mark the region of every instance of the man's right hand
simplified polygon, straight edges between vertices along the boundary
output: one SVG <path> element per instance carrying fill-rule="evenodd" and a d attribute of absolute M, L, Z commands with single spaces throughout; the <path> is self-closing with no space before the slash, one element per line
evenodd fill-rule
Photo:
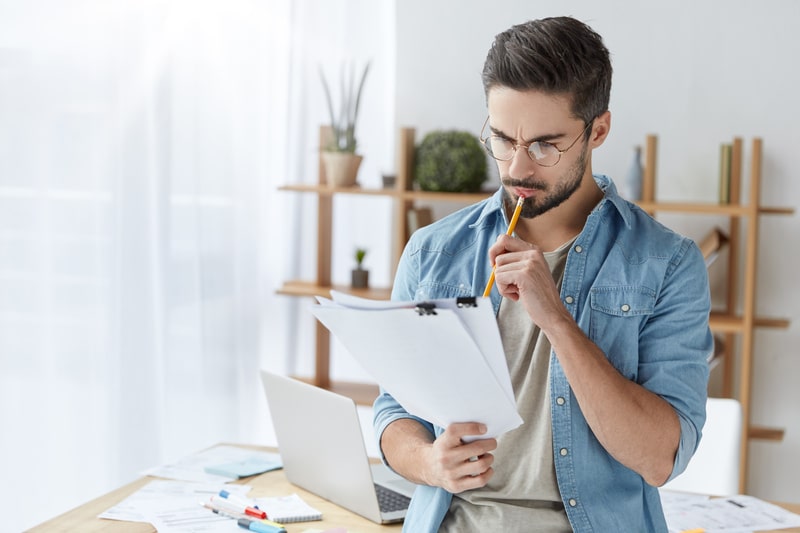
<path fill-rule="evenodd" d="M 483 434 L 486 430 L 485 425 L 476 423 L 457 423 L 449 426 L 432 444 L 428 450 L 426 461 L 429 466 L 428 470 L 431 477 L 429 484 L 441 487 L 452 493 L 458 493 L 486 485 L 494 472 L 492 466 L 495 457 L 489 452 L 497 448 L 497 442 L 495 438 L 474 440 L 467 443 L 461 439 Z"/>
<path fill-rule="evenodd" d="M 493 475 L 493 456 L 490 452 L 497 448 L 497 442 L 495 438 L 473 440 L 469 443 L 461 440 L 468 437 L 474 438 L 485 433 L 486 429 L 485 425 L 477 423 L 457 423 L 450 425 L 435 441 L 419 423 L 410 419 L 400 419 L 388 425 L 382 435 L 381 446 L 389 465 L 396 471 L 411 481 L 441 487 L 452 493 L 458 493 L 486 485 Z"/>

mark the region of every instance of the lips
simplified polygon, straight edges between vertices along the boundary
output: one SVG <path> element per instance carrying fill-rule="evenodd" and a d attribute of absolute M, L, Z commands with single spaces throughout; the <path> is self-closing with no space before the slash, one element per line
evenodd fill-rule
<path fill-rule="evenodd" d="M 514 189 L 514 193 L 517 197 L 522 196 L 528 198 L 538 193 L 538 189 L 531 189 L 515 187 Z"/>

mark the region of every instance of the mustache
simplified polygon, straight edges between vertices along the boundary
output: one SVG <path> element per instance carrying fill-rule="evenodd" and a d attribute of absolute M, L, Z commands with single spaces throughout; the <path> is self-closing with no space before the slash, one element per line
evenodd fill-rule
<path fill-rule="evenodd" d="M 501 178 L 501 182 L 504 186 L 511 187 L 516 187 L 535 190 L 547 191 L 547 186 L 544 182 L 536 180 L 527 180 L 515 179 L 507 177 Z"/>

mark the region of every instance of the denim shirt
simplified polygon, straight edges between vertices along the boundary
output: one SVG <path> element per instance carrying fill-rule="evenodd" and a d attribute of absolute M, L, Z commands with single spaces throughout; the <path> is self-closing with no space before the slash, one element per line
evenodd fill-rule
<path fill-rule="evenodd" d="M 680 421 L 681 437 L 670 480 L 683 471 L 698 445 L 704 423 L 709 368 L 707 362 L 713 343 L 708 323 L 710 299 L 706 265 L 696 243 L 662 226 L 639 208 L 621 198 L 610 178 L 597 174 L 593 177 L 605 196 L 588 216 L 585 226 L 569 250 L 561 290 L 561 300 L 585 334 L 598 346 L 621 374 L 663 398 L 673 407 Z M 550 351 L 550 394 L 554 461 L 559 490 L 572 528 L 577 532 L 667 532 L 657 487 L 647 484 L 641 476 L 615 460 L 598 441 L 587 424 L 556 355 Z M 491 272 L 487 250 L 509 226 L 502 205 L 502 189 L 490 198 L 465 208 L 417 231 L 408 242 L 399 264 L 392 295 L 393 300 L 415 300 L 481 295 Z M 437 531 L 448 509 L 453 495 L 439 487 L 420 486 L 415 493 L 402 530 L 416 533 Z M 437 436 L 445 430 L 409 414 L 384 389 L 374 403 L 374 425 L 378 439 L 388 424 L 400 418 L 415 418 Z M 490 296 L 496 314 L 502 299 L 495 287 Z"/>

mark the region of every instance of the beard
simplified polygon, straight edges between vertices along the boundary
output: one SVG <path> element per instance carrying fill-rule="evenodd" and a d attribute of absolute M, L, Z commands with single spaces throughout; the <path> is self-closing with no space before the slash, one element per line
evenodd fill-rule
<path fill-rule="evenodd" d="M 570 198 L 580 187 L 587 164 L 586 157 L 589 146 L 585 144 L 577 160 L 566 171 L 555 185 L 550 186 L 544 181 L 533 178 L 523 180 L 506 177 L 501 178 L 501 183 L 506 187 L 518 187 L 541 191 L 546 194 L 535 197 L 529 197 L 524 200 L 520 216 L 524 218 L 533 218 L 557 207 Z M 515 208 L 516 200 L 509 195 L 508 188 L 503 189 L 504 204 L 510 212 Z"/>

